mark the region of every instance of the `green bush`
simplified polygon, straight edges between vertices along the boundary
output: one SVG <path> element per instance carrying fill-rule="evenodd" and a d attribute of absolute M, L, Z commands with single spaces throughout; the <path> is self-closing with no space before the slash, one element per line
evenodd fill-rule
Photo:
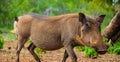
<path fill-rule="evenodd" d="M 0 48 L 1 50 L 4 46 L 4 40 L 2 36 L 0 36 Z"/>

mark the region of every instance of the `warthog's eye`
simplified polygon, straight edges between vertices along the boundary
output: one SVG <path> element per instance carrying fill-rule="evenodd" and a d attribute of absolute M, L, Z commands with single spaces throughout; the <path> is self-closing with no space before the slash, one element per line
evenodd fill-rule
<path fill-rule="evenodd" d="M 85 26 L 86 30 L 89 30 L 91 27 L 89 23 L 86 23 Z"/>
<path fill-rule="evenodd" d="M 86 22 L 86 27 L 90 27 L 89 26 Z"/>
<path fill-rule="evenodd" d="M 91 28 L 91 27 L 90 23 L 86 23 L 83 25 L 82 32 L 88 32 Z"/>

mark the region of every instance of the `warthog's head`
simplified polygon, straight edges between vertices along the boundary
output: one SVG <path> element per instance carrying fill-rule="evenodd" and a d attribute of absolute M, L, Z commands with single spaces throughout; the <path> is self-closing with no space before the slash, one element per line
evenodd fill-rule
<path fill-rule="evenodd" d="M 101 15 L 97 17 L 94 19 L 91 18 L 86 16 L 82 13 L 79 13 L 79 21 L 82 23 L 80 29 L 79 28 L 80 34 L 80 36 L 85 45 L 92 47 L 97 51 L 100 53 L 103 53 L 107 51 L 108 43 L 103 42 L 103 38 L 100 32 L 100 27 L 102 22 L 103 22 L 105 15 Z"/>

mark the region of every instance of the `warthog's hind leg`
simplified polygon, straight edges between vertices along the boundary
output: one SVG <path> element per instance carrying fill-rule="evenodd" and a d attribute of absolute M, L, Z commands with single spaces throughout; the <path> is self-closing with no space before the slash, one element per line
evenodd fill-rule
<path fill-rule="evenodd" d="M 37 62 L 41 62 L 40 59 L 34 51 L 34 49 L 37 47 L 32 43 L 31 43 L 28 48 L 28 49 L 30 52 L 34 57 Z"/>
<path fill-rule="evenodd" d="M 18 40 L 17 46 L 16 50 L 17 48 L 16 56 L 17 54 L 16 62 L 19 62 L 19 57 L 21 49 L 25 46 L 24 45 L 28 39 L 26 38 L 20 37 L 19 35 Z"/>

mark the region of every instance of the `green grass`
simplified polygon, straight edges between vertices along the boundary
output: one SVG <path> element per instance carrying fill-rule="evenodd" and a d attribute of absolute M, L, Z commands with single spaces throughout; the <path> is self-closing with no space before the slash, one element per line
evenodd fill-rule
<path fill-rule="evenodd" d="M 79 51 L 84 51 L 85 53 L 86 58 L 87 57 L 92 57 L 90 58 L 94 57 L 97 57 L 98 55 L 98 54 L 95 50 L 95 49 L 90 47 L 84 46 L 78 46 L 75 48 Z"/>
<path fill-rule="evenodd" d="M 75 48 L 79 51 L 84 51 L 85 49 L 85 47 L 83 46 L 76 46 Z"/>
<path fill-rule="evenodd" d="M 116 54 L 120 54 L 120 38 L 119 38 L 114 45 L 110 45 L 108 49 L 108 52 L 111 53 Z"/>
<path fill-rule="evenodd" d="M 113 44 L 115 45 L 110 45 L 108 49 L 107 48 L 108 53 L 119 54 L 120 54 L 120 38 L 116 41 L 117 42 Z M 109 40 L 106 38 L 104 38 L 104 41 L 107 42 Z"/>
<path fill-rule="evenodd" d="M 108 38 L 104 38 L 103 41 L 106 42 L 108 41 Z"/>
<path fill-rule="evenodd" d="M 0 48 L 1 50 L 4 46 L 4 42 L 5 43 L 3 38 L 4 37 L 0 36 Z"/>
<path fill-rule="evenodd" d="M 84 54 L 88 57 L 97 57 L 98 55 L 98 54 L 95 50 L 94 48 L 89 47 L 85 46 L 85 53 L 87 54 Z"/>
<path fill-rule="evenodd" d="M 35 52 L 37 53 L 38 57 L 42 58 L 40 57 L 42 57 L 42 53 L 46 53 L 46 50 L 42 50 L 39 48 L 35 48 Z"/>

